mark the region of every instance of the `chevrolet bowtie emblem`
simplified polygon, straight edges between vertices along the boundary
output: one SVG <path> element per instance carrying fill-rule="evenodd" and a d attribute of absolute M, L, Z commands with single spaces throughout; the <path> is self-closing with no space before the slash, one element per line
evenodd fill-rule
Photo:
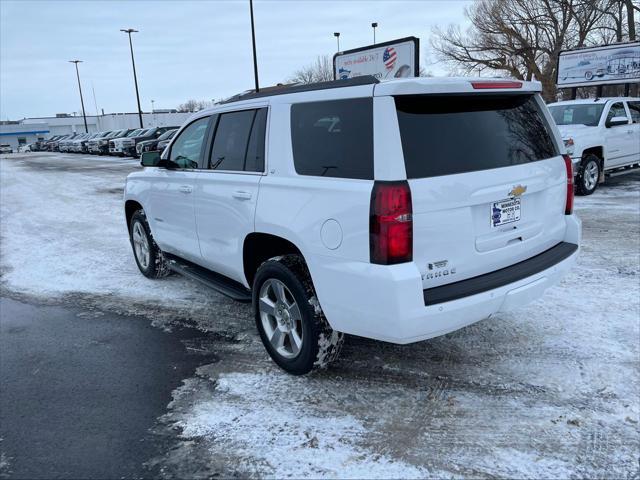
<path fill-rule="evenodd" d="M 527 189 L 527 187 L 522 185 L 518 185 L 513 187 L 513 189 L 509 192 L 509 196 L 514 197 L 518 197 L 525 193 Z"/>

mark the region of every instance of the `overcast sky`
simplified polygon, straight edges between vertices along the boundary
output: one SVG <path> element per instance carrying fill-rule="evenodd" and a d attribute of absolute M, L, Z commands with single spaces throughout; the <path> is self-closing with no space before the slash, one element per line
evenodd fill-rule
<path fill-rule="evenodd" d="M 133 38 L 140 93 L 143 111 L 150 111 L 152 98 L 156 108 L 173 108 L 189 99 L 207 100 L 223 98 L 253 87 L 253 78 L 248 0 L 224 1 L 30 1 L 0 0 L 0 116 L 3 120 L 37 116 L 51 116 L 57 113 L 81 111 L 74 68 L 68 61 L 75 58 L 85 61 L 79 66 L 87 114 L 96 114 L 96 105 L 107 113 L 136 111 L 135 97 L 128 38 L 119 28 L 134 28 L 140 31 Z M 268 1 L 254 0 L 254 7 L 260 80 L 261 87 L 285 81 L 298 68 L 313 61 L 319 55 L 336 53 L 336 42 L 332 32 L 339 31 L 342 51 L 372 43 L 371 21 L 378 21 L 377 42 L 413 35 L 421 38 L 421 64 L 436 74 L 446 73 L 429 53 L 429 37 L 432 25 L 465 24 L 464 7 L 472 2 L 451 0 L 446 1 Z"/>

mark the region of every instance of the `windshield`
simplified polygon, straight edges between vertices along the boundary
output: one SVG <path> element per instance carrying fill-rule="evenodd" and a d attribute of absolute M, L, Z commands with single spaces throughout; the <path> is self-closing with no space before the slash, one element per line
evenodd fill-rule
<path fill-rule="evenodd" d="M 164 140 L 171 139 L 177 130 L 177 129 L 175 130 L 171 130 L 167 131 L 164 133 L 159 137 L 158 138 L 159 141 Z"/>
<path fill-rule="evenodd" d="M 130 137 L 137 136 L 141 129 L 137 129 L 135 130 L 134 130 L 127 135 L 125 136 Z"/>
<path fill-rule="evenodd" d="M 553 118 L 557 125 L 578 125 L 582 124 L 588 126 L 597 126 L 605 105 L 603 104 L 574 104 L 550 106 L 549 108 Z"/>

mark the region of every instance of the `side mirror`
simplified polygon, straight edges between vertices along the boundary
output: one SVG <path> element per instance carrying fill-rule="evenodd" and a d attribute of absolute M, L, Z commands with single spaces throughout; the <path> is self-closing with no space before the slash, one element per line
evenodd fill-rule
<path fill-rule="evenodd" d="M 618 116 L 617 117 L 613 117 L 609 120 L 608 120 L 606 124 L 607 128 L 615 126 L 624 125 L 628 124 L 628 120 L 626 117 Z"/>
<path fill-rule="evenodd" d="M 141 162 L 140 162 L 143 167 L 155 167 L 159 166 L 160 160 L 160 152 L 156 151 L 148 151 L 141 154 Z"/>

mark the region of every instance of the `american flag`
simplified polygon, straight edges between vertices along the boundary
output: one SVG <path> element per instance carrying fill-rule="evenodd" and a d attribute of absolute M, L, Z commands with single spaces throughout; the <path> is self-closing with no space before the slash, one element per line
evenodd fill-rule
<path fill-rule="evenodd" d="M 394 48 L 393 47 L 389 47 L 385 49 L 383 56 L 383 62 L 385 63 L 385 67 L 389 70 L 393 68 L 395 63 L 397 59 L 397 54 Z"/>

